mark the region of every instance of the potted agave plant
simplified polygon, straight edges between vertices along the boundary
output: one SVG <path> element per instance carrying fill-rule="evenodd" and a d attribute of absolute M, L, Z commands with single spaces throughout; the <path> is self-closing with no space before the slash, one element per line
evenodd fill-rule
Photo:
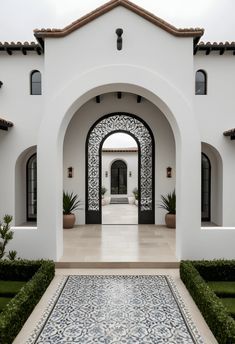
<path fill-rule="evenodd" d="M 80 209 L 79 206 L 81 203 L 82 202 L 78 199 L 78 195 L 73 193 L 74 192 L 69 193 L 67 192 L 63 192 L 63 228 L 70 229 L 68 228 L 73 228 L 76 219 L 74 214 L 73 211 Z"/>
<path fill-rule="evenodd" d="M 167 211 L 167 215 L 166 213 L 165 218 L 166 226 L 169 228 L 175 228 L 176 226 L 176 197 L 175 190 L 171 193 L 169 193 L 165 196 L 161 195 L 161 202 L 159 206 L 159 208 L 162 208 Z"/>

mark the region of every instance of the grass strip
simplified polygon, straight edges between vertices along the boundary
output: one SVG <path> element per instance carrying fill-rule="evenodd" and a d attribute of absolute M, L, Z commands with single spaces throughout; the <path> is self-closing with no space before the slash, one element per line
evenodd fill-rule
<path fill-rule="evenodd" d="M 25 284 L 27 282 L 23 281 L 8 281 L 0 280 L 0 297 L 12 297 L 16 295 L 19 291 Z"/>

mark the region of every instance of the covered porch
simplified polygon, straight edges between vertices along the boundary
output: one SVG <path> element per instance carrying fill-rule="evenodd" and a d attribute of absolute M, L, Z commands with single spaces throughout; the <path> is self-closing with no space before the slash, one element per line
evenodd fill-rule
<path fill-rule="evenodd" d="M 175 229 L 166 228 L 165 226 L 151 225 L 79 225 L 72 229 L 68 230 L 64 230 L 64 252 L 62 257 L 58 263 L 58 267 L 100 267 L 104 268 L 115 267 L 177 267 L 178 263 L 175 252 Z"/>

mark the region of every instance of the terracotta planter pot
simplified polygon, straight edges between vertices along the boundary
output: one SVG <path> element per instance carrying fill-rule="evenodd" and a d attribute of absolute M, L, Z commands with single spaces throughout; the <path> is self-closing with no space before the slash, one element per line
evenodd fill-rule
<path fill-rule="evenodd" d="M 69 214 L 67 215 L 63 215 L 63 228 L 68 229 L 73 228 L 73 227 L 75 223 L 75 215 L 73 214 Z"/>
<path fill-rule="evenodd" d="M 171 214 L 167 213 L 165 216 L 166 227 L 167 226 L 169 228 L 176 228 L 176 216 L 175 214 Z"/>

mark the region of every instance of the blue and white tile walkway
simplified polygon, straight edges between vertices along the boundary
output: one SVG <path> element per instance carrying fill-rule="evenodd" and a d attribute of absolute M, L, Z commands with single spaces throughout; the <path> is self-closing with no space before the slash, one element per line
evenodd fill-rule
<path fill-rule="evenodd" d="M 116 344 L 149 343 L 189 344 L 194 343 L 202 344 L 203 342 L 187 311 L 171 278 L 163 275 L 140 275 L 136 276 L 122 275 L 102 276 L 96 275 L 73 275 L 63 279 L 47 310 L 27 343 L 43 344 L 94 343 Z"/>

